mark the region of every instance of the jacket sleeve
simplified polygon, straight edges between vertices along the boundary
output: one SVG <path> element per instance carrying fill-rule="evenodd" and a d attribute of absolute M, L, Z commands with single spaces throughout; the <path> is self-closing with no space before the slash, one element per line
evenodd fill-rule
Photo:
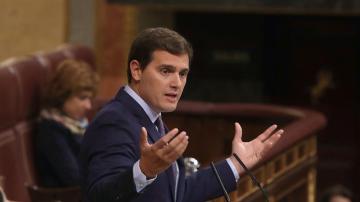
<path fill-rule="evenodd" d="M 138 195 L 133 178 L 132 168 L 135 162 L 139 159 L 138 136 L 136 132 L 140 133 L 140 129 L 130 130 L 128 126 L 131 123 L 126 123 L 122 124 L 95 124 L 87 130 L 83 143 L 81 155 L 82 167 L 84 175 L 85 189 L 85 197 L 90 201 L 99 201 L 103 202 L 112 201 L 129 201 Z"/>
<path fill-rule="evenodd" d="M 183 201 L 192 202 L 203 201 L 207 201 L 223 195 L 223 192 L 221 186 L 217 180 L 217 179 L 211 168 L 207 166 L 207 168 L 202 169 L 190 176 L 185 178 L 185 182 L 184 195 Z M 231 169 L 226 160 L 224 160 L 214 164 L 217 169 L 227 191 L 230 192 L 236 190 L 236 180 L 234 175 Z"/>

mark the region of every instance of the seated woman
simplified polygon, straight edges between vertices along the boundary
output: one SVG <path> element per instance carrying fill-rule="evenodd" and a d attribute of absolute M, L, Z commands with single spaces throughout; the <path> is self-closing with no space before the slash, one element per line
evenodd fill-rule
<path fill-rule="evenodd" d="M 91 102 L 96 93 L 99 79 L 98 75 L 93 71 L 87 63 L 81 61 L 69 60 L 65 60 L 57 68 L 54 75 L 46 87 L 43 97 L 43 101 L 38 124 L 38 131 L 35 140 L 36 165 L 40 182 L 40 186 L 47 187 L 66 187 L 79 185 L 79 169 L 77 156 L 79 151 L 84 132 L 88 124 L 86 113 L 90 110 L 92 106 Z"/>

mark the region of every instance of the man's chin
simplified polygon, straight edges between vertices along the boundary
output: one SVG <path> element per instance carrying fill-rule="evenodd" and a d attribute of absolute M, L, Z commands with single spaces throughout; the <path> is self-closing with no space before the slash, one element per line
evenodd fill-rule
<path fill-rule="evenodd" d="M 162 112 L 172 112 L 176 110 L 177 104 L 178 103 L 166 106 L 163 107 Z"/>

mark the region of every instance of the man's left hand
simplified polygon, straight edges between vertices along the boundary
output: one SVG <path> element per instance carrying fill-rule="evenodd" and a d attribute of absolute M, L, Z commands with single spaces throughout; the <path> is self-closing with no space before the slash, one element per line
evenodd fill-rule
<path fill-rule="evenodd" d="M 264 154 L 272 148 L 281 137 L 284 131 L 280 129 L 276 131 L 277 125 L 273 125 L 268 128 L 256 138 L 249 142 L 242 142 L 242 129 L 239 123 L 235 122 L 235 134 L 234 138 L 232 142 L 232 153 L 236 153 L 247 167 L 250 169 L 263 158 Z M 240 174 L 244 172 L 244 170 L 239 164 L 236 160 L 233 154 L 230 158 Z"/>

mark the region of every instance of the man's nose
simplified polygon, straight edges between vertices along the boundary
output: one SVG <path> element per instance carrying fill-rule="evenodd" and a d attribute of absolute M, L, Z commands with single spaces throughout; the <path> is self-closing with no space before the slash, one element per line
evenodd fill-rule
<path fill-rule="evenodd" d="M 174 87 L 179 87 L 180 86 L 182 81 L 181 80 L 180 76 L 178 74 L 174 74 L 174 75 L 171 82 L 171 86 Z"/>

